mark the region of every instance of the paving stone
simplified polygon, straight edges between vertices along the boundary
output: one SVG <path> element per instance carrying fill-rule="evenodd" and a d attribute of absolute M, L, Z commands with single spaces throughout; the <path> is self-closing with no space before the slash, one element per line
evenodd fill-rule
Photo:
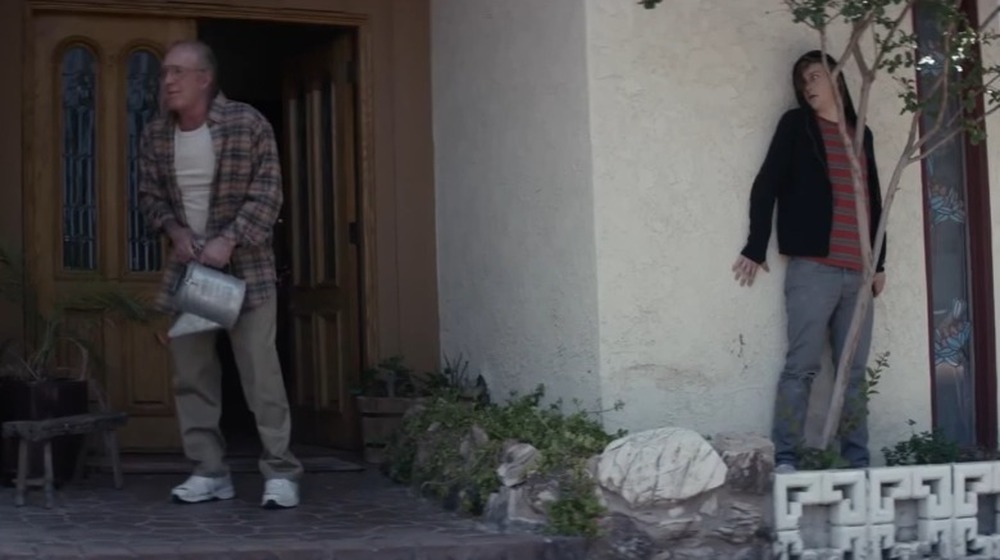
<path fill-rule="evenodd" d="M 237 498 L 229 501 L 185 506 L 170 503 L 168 490 L 183 477 L 145 475 L 127 476 L 125 489 L 117 492 L 106 477 L 98 477 L 59 489 L 60 508 L 48 511 L 34 504 L 21 508 L 12 507 L 13 489 L 0 487 L 0 559 L 67 558 L 93 560 L 153 559 L 272 560 L 464 560 L 473 558 L 487 560 L 569 560 L 582 557 L 582 541 L 575 539 L 548 539 L 532 535 L 495 534 L 474 520 L 444 511 L 441 507 L 416 496 L 411 490 L 391 483 L 375 472 L 311 474 L 303 486 L 302 505 L 293 511 L 262 511 L 257 501 L 261 487 L 259 476 L 236 475 Z"/>

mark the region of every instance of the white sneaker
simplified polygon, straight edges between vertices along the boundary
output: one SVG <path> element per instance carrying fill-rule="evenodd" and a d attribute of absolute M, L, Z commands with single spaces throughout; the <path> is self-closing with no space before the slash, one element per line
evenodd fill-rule
<path fill-rule="evenodd" d="M 193 475 L 180 485 L 174 488 L 171 493 L 173 500 L 177 503 L 198 503 L 217 500 L 227 500 L 235 497 L 235 493 L 230 476 L 218 477 L 206 477 Z"/>
<path fill-rule="evenodd" d="M 293 508 L 299 505 L 299 488 L 296 482 L 290 480 L 277 478 L 275 479 L 268 479 L 265 483 L 265 487 L 261 503 L 261 506 L 267 509 L 278 509 Z"/>

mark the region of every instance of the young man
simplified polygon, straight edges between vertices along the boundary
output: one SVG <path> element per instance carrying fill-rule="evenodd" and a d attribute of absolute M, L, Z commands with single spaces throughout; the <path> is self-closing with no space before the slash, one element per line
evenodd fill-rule
<path fill-rule="evenodd" d="M 281 173 L 273 129 L 260 113 L 248 105 L 228 100 L 217 90 L 215 57 L 206 44 L 189 40 L 172 46 L 161 66 L 161 92 L 164 114 L 148 124 L 143 134 L 139 167 L 140 205 L 151 227 L 169 236 L 172 253 L 157 303 L 170 311 L 171 288 L 190 261 L 228 270 L 248 283 L 244 307 L 238 322 L 229 333 L 249 409 L 254 413 L 263 448 L 260 467 L 266 481 L 261 505 L 268 508 L 288 508 L 298 506 L 301 464 L 289 451 L 291 420 L 275 343 L 276 315 L 275 267 L 271 232 L 282 203 Z M 234 489 L 224 459 L 224 440 L 218 425 L 221 413 L 221 368 L 215 349 L 215 332 L 179 336 L 170 342 L 175 371 L 175 398 L 185 453 L 195 464 L 194 474 L 171 492 L 175 502 L 191 503 L 234 498 Z"/>
<path fill-rule="evenodd" d="M 773 213 L 776 203 L 779 250 L 789 258 L 785 281 L 788 347 L 784 369 L 778 383 L 772 434 L 775 446 L 776 473 L 795 472 L 797 447 L 803 443 L 805 421 L 812 379 L 821 368 L 821 359 L 827 335 L 832 344 L 835 361 L 844 346 L 862 276 L 860 234 L 868 235 L 872 244 L 883 209 L 870 129 L 865 128 L 862 168 L 866 178 L 870 232 L 859 232 L 855 203 L 855 195 L 846 148 L 838 129 L 839 118 L 833 88 L 820 51 L 811 51 L 800 57 L 793 67 L 793 83 L 799 107 L 786 112 L 779 122 L 763 164 L 753 184 L 750 200 L 750 230 L 747 243 L 732 268 L 740 285 L 752 285 L 759 268 L 767 271 L 766 254 L 771 232 Z M 844 408 L 845 432 L 841 434 L 840 453 L 852 468 L 869 466 L 867 419 L 867 408 L 862 393 L 872 331 L 872 312 L 870 306 L 851 367 Z M 836 84 L 844 101 L 847 128 L 853 135 L 857 117 L 842 74 Z M 878 297 L 885 285 L 885 244 L 879 252 L 872 292 Z M 827 65 L 831 70 L 837 62 L 827 56 Z"/>

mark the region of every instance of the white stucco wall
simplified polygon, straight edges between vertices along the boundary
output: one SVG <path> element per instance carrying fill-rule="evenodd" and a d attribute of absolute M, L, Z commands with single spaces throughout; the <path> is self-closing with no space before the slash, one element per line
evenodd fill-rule
<path fill-rule="evenodd" d="M 689 427 L 706 434 L 724 430 L 769 431 L 775 386 L 784 358 L 783 259 L 772 241 L 770 269 L 752 288 L 739 288 L 729 269 L 746 239 L 748 193 L 780 114 L 794 105 L 789 67 L 801 53 L 818 45 L 811 30 L 793 23 L 781 0 L 677 0 L 648 11 L 633 3 L 598 0 L 436 0 L 432 1 L 435 150 L 443 353 L 469 357 L 474 371 L 484 373 L 498 396 L 546 382 L 551 396 L 610 404 L 621 398 L 626 410 L 605 416 L 609 428 L 641 429 L 669 425 Z M 890 216 L 887 293 L 877 300 L 873 355 L 890 350 L 892 364 L 871 404 L 872 458 L 881 460 L 880 448 L 909 435 L 911 418 L 919 431 L 930 428 L 931 408 L 923 217 L 919 166 L 909 166 Z M 891 82 L 883 79 L 873 94 L 870 120 L 883 184 L 887 183 L 908 131 Z M 830 372 L 814 386 L 813 429 L 819 428 Z M 992 184 L 1000 179 L 1000 165 L 990 165 Z M 1000 238 L 994 241 L 995 264 L 1000 268 Z"/>
<path fill-rule="evenodd" d="M 782 292 L 784 262 L 773 240 L 769 260 L 772 269 L 750 289 L 737 286 L 729 269 L 746 240 L 749 189 L 780 115 L 795 104 L 790 78 L 791 65 L 800 54 L 819 45 L 812 31 L 794 23 L 780 0 L 686 0 L 664 3 L 651 12 L 627 3 L 587 0 L 587 13 L 600 321 L 602 394 L 606 402 L 620 398 L 628 404 L 625 412 L 609 416 L 610 425 L 636 429 L 679 424 L 707 433 L 728 429 L 769 431 L 774 393 L 785 347 L 785 322 Z M 887 294 L 877 300 L 874 352 L 891 351 L 891 367 L 871 405 L 872 451 L 907 435 L 909 418 L 922 430 L 930 424 L 930 389 L 922 216 L 919 171 L 914 165 L 906 175 L 890 217 Z M 908 131 L 889 83 L 874 92 L 870 125 L 874 131 L 881 178 L 886 182 Z M 828 379 L 817 382 L 814 402 L 822 403 Z"/>
<path fill-rule="evenodd" d="M 443 352 L 453 357 L 463 353 L 477 373 L 483 373 L 497 398 L 505 398 L 511 390 L 525 392 L 544 382 L 552 398 L 580 399 L 591 409 L 601 396 L 597 362 L 597 295 L 585 37 L 585 5 L 578 0 L 433 0 L 432 5 L 433 96 L 439 281 Z"/>
<path fill-rule="evenodd" d="M 995 113 L 986 120 L 986 127 L 988 138 L 986 143 L 989 162 L 988 168 L 989 172 L 992 240 L 993 256 L 994 298 L 995 303 L 994 318 L 1000 318 L 1000 293 L 997 289 L 996 283 L 1000 276 L 1000 193 L 993 192 L 993 187 L 1000 184 L 1000 121 L 1000 114 Z M 995 65 L 1000 63 L 1000 42 L 982 50 L 984 58 L 988 65 Z M 978 0 L 978 10 L 981 18 L 985 20 L 1000 4 L 997 0 Z M 995 33 L 1000 31 L 1000 19 L 995 19 L 989 29 Z M 997 328 L 995 333 L 997 337 L 997 347 L 1000 348 L 1000 328 Z M 1000 391 L 997 397 L 1000 402 Z"/>

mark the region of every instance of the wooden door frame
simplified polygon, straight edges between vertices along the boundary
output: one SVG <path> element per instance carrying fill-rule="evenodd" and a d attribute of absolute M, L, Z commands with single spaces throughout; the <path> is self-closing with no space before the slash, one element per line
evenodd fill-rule
<path fill-rule="evenodd" d="M 268 6 L 223 6 L 216 4 L 156 4 L 127 0 L 28 0 L 23 29 L 30 30 L 33 17 L 54 12 L 65 13 L 203 19 L 256 20 L 276 23 L 307 24 L 355 28 L 357 36 L 357 116 L 358 120 L 356 152 L 359 205 L 359 262 L 360 330 L 362 369 L 378 362 L 378 325 L 376 231 L 374 156 L 375 125 L 374 112 L 373 30 L 369 15 L 342 11 L 332 7 L 328 10 L 281 7 L 283 0 L 268 0 Z M 32 37 L 26 31 L 24 39 L 24 75 L 22 81 L 23 95 L 24 149 L 22 153 L 23 178 L 34 177 L 33 147 L 37 141 L 33 127 L 35 108 L 32 92 L 35 53 Z M 34 197 L 28 185 L 32 182 L 24 179 L 22 186 L 25 214 L 24 232 L 26 245 L 34 226 Z M 25 251 L 29 259 L 35 258 L 32 251 Z M 29 267 L 34 266 L 34 261 L 28 260 Z"/>

